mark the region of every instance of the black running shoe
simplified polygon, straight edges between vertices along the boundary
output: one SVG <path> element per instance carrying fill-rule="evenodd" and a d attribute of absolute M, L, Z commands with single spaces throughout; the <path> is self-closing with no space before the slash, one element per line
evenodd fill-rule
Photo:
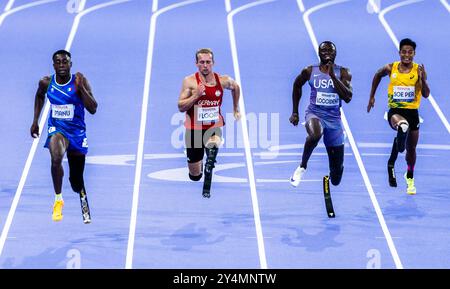
<path fill-rule="evenodd" d="M 392 187 L 397 187 L 396 177 L 395 173 L 394 164 L 388 163 L 388 169 L 389 185 Z"/>
<path fill-rule="evenodd" d="M 397 135 L 396 139 L 397 143 L 397 149 L 400 153 L 404 152 L 405 148 L 405 144 L 407 133 L 408 132 L 403 132 L 402 128 L 399 126 L 397 130 Z"/>

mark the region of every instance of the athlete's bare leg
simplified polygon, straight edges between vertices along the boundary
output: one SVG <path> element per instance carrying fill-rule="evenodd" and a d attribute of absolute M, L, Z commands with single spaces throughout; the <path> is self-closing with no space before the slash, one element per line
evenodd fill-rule
<path fill-rule="evenodd" d="M 188 163 L 189 173 L 191 176 L 196 177 L 201 176 L 202 172 L 202 160 L 199 161 L 194 163 Z"/>
<path fill-rule="evenodd" d="M 307 168 L 307 164 L 313 151 L 314 150 L 323 134 L 323 129 L 319 119 L 317 118 L 311 118 L 311 119 L 307 121 L 305 125 L 308 135 L 305 142 L 304 147 L 302 158 L 302 161 L 300 167 L 304 168 L 305 169 Z"/>
<path fill-rule="evenodd" d="M 61 194 L 62 187 L 62 183 L 64 172 L 62 165 L 62 160 L 70 142 L 60 133 L 55 133 L 57 134 L 52 135 L 50 139 L 49 145 L 49 149 L 51 156 L 51 171 L 54 189 L 56 194 Z"/>
<path fill-rule="evenodd" d="M 407 136 L 409 125 L 406 119 L 400 115 L 396 114 L 395 114 L 391 116 L 390 122 L 392 127 L 396 130 L 397 130 L 397 134 L 396 138 L 397 148 L 398 152 L 403 152 L 405 149 L 405 143 Z"/>
<path fill-rule="evenodd" d="M 409 132 L 406 142 L 406 154 L 405 158 L 408 166 L 408 172 L 407 170 L 408 178 L 413 178 L 413 174 L 414 168 L 416 161 L 416 147 L 418 143 L 419 135 L 419 130 L 415 130 Z"/>

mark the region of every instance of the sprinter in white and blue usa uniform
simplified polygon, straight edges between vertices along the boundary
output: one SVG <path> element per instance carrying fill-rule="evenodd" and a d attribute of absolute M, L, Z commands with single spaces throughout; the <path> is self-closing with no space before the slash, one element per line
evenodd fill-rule
<path fill-rule="evenodd" d="M 45 100 L 46 95 L 50 103 L 50 114 L 48 118 L 48 136 L 44 146 L 50 150 L 51 160 L 51 172 L 55 194 L 52 219 L 57 222 L 63 219 L 62 210 L 64 203 L 61 192 L 62 188 L 62 182 L 64 173 L 62 165 L 62 161 L 66 151 L 69 164 L 70 174 L 69 178 L 72 188 L 75 192 L 85 194 L 85 189 L 83 177 L 85 162 L 85 157 L 88 151 L 88 147 L 86 133 L 86 127 L 84 119 L 84 108 L 92 114 L 96 113 L 97 103 L 93 96 L 90 85 L 85 77 L 81 73 L 71 74 L 70 70 L 72 65 L 70 52 L 63 50 L 58 50 L 53 55 L 53 66 L 56 74 L 43 77 L 39 82 L 39 86 L 35 96 L 35 100 L 34 117 L 30 132 L 33 138 L 39 137 L 39 129 L 38 122 Z"/>
<path fill-rule="evenodd" d="M 305 114 L 305 127 L 308 134 L 305 143 L 301 162 L 291 177 L 290 181 L 293 186 L 297 187 L 306 171 L 308 161 L 314 149 L 323 135 L 323 139 L 327 152 L 329 161 L 330 179 L 332 184 L 336 186 L 340 183 L 343 174 L 344 148 L 344 134 L 341 119 L 340 108 L 343 100 L 348 104 L 352 98 L 351 75 L 349 69 L 339 66 L 334 63 L 336 56 L 336 48 L 335 44 L 329 41 L 324 41 L 319 46 L 318 52 L 320 60 L 319 65 L 312 65 L 304 68 L 294 81 L 292 97 L 293 101 L 293 112 L 290 118 L 290 122 L 297 127 L 299 120 L 298 108 L 302 92 L 302 87 L 307 81 L 311 87 L 310 102 Z"/>

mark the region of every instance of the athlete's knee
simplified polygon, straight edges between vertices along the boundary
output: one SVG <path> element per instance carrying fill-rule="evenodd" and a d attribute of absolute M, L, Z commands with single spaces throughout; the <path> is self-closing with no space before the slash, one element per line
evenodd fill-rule
<path fill-rule="evenodd" d="M 314 132 L 310 134 L 307 137 L 306 141 L 310 143 L 310 144 L 317 145 L 320 140 L 322 136 L 322 133 L 318 132 L 319 133 L 315 132 Z"/>
<path fill-rule="evenodd" d="M 80 192 L 84 187 L 84 180 L 83 176 L 85 163 L 85 155 L 72 155 L 68 154 L 68 159 L 70 171 L 69 181 L 74 192 Z"/>
<path fill-rule="evenodd" d="M 200 179 L 202 174 L 202 160 L 192 163 L 188 163 L 189 175 L 190 179 L 195 181 Z"/>
<path fill-rule="evenodd" d="M 401 129 L 403 133 L 406 133 L 407 132 L 409 128 L 409 124 L 407 120 L 406 119 L 403 119 L 399 120 L 396 124 L 396 128 L 398 129 L 396 130 Z"/>
<path fill-rule="evenodd" d="M 208 139 L 205 145 L 206 148 L 210 149 L 215 148 L 219 148 L 221 142 L 221 138 L 219 136 L 215 135 L 214 135 Z"/>

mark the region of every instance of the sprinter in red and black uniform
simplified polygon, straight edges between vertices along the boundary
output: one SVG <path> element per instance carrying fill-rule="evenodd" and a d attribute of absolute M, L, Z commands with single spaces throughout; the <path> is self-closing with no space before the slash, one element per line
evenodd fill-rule
<path fill-rule="evenodd" d="M 221 76 L 213 72 L 214 58 L 212 50 L 205 48 L 196 51 L 196 65 L 199 71 L 184 78 L 178 102 L 179 111 L 186 112 L 185 126 L 186 130 L 185 139 L 190 180 L 199 181 L 202 177 L 203 158 L 205 150 L 207 157 L 205 168 L 205 178 L 203 192 L 203 196 L 209 198 L 212 172 L 221 140 L 222 133 L 221 128 L 225 124 L 221 112 L 221 108 L 223 93 L 223 89 L 231 90 L 233 101 L 233 112 L 236 120 L 240 120 L 239 106 L 240 88 L 236 81 L 226 75 Z"/>

